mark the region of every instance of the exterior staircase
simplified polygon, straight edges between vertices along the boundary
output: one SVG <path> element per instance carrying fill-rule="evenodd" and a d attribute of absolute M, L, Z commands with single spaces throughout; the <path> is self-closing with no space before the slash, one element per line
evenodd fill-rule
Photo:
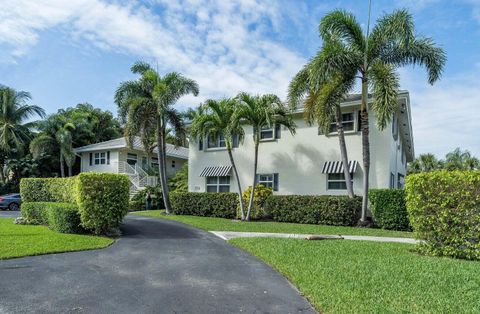
<path fill-rule="evenodd" d="M 151 176 L 140 166 L 139 166 L 137 162 L 134 166 L 126 162 L 118 162 L 118 173 L 127 174 L 131 182 L 130 187 L 130 196 L 131 198 L 138 192 L 144 189 L 148 186 L 153 186 L 157 185 L 158 178 L 155 176 Z"/>

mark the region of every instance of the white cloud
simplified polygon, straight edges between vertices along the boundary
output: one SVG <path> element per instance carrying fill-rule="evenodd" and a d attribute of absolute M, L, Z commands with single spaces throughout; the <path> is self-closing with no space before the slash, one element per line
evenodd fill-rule
<path fill-rule="evenodd" d="M 242 90 L 257 93 L 275 93 L 284 98 L 290 79 L 306 60 L 287 48 L 267 38 L 264 33 L 265 29 L 275 30 L 281 22 L 282 15 L 277 2 L 262 2 L 255 0 L 247 0 L 236 3 L 222 0 L 200 1 L 193 0 L 177 1 L 159 0 L 146 6 L 133 2 L 106 2 L 98 0 L 72 0 L 68 1 L 56 0 L 51 1 L 7 0 L 0 15 L 0 43 L 8 47 L 7 53 L 0 54 L 4 62 L 19 59 L 36 44 L 42 31 L 55 27 L 68 33 L 73 40 L 85 40 L 92 45 L 101 49 L 134 55 L 159 65 L 161 71 L 178 71 L 197 80 L 201 88 L 201 100 L 208 97 L 231 96 Z"/>

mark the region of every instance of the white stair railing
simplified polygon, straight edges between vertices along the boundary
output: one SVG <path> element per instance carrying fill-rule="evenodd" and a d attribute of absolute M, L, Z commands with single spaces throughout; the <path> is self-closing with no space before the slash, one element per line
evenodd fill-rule
<path fill-rule="evenodd" d="M 131 165 L 126 162 L 118 162 L 118 173 L 123 173 L 128 175 L 132 184 L 132 194 L 139 190 L 143 189 L 147 186 L 155 186 L 157 183 L 157 177 L 153 176 L 149 176 L 147 172 L 143 168 L 137 164 Z"/>

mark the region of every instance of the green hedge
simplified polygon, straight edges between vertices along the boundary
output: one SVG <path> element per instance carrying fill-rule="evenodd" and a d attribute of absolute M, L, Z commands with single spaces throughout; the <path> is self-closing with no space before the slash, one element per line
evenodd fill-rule
<path fill-rule="evenodd" d="M 30 224 L 34 224 L 47 225 L 48 223 L 48 215 L 47 211 L 49 202 L 22 202 L 21 209 L 21 214 L 26 223 Z"/>
<path fill-rule="evenodd" d="M 130 180 L 126 175 L 122 175 L 109 173 L 99 173 L 87 172 L 78 174 L 75 193 L 76 195 L 81 219 L 81 223 L 83 227 L 97 234 L 104 234 L 109 232 L 113 229 L 118 228 L 122 222 L 124 217 L 128 213 L 129 201 L 129 194 Z"/>
<path fill-rule="evenodd" d="M 180 193 L 172 193 L 170 195 L 173 212 L 178 215 L 190 215 L 229 218 L 235 218 L 236 213 L 236 209 L 239 203 L 237 193 L 207 193 L 185 192 Z"/>
<path fill-rule="evenodd" d="M 23 178 L 20 183 L 20 191 L 22 198 L 22 202 L 58 202 L 75 203 L 76 201 L 75 195 L 73 192 L 76 181 L 76 177 L 70 177 L 68 178 Z"/>
<path fill-rule="evenodd" d="M 48 203 L 47 208 L 48 224 L 50 228 L 58 232 L 65 233 L 83 233 L 84 231 L 81 225 L 80 216 L 77 205 L 69 203 Z"/>
<path fill-rule="evenodd" d="M 404 231 L 410 231 L 411 229 L 406 208 L 404 190 L 386 189 L 373 189 L 369 191 L 370 210 L 371 210 L 374 222 L 377 226 L 384 229 Z"/>
<path fill-rule="evenodd" d="M 267 215 L 271 217 L 276 221 L 283 222 L 314 224 L 338 225 L 345 226 L 351 226 L 357 224 L 360 217 L 361 209 L 361 198 L 357 197 L 351 199 L 346 196 L 321 196 L 299 195 L 275 195 L 268 197 L 265 203 L 265 210 Z"/>
<path fill-rule="evenodd" d="M 418 239 L 423 240 L 418 246 L 418 250 L 422 253 L 437 256 L 444 256 L 474 260 L 480 260 L 480 171 L 435 171 L 417 174 L 407 176 L 405 185 L 407 210 L 415 234 Z"/>

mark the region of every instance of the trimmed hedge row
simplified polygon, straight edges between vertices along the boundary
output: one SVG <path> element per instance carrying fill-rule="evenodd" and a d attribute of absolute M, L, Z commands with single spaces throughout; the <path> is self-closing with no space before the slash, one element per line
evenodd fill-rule
<path fill-rule="evenodd" d="M 236 214 L 236 209 L 239 203 L 237 193 L 207 193 L 185 192 L 180 193 L 172 193 L 170 195 L 173 212 L 178 215 L 189 215 L 228 218 L 235 218 Z"/>
<path fill-rule="evenodd" d="M 404 190 L 386 189 L 373 189 L 369 191 L 370 210 L 371 210 L 374 222 L 379 227 L 385 229 L 405 231 L 410 231 L 411 227 L 409 221 L 406 208 Z"/>
<path fill-rule="evenodd" d="M 26 178 L 21 180 L 20 189 L 23 203 L 21 207 L 23 216 L 28 223 L 49 225 L 58 230 L 80 230 L 71 227 L 67 221 L 74 223 L 77 211 L 80 221 L 80 225 L 85 229 L 97 234 L 104 234 L 114 229 L 118 228 L 128 211 L 130 181 L 126 175 L 106 173 L 93 173 L 82 173 L 75 177 L 67 178 Z"/>
<path fill-rule="evenodd" d="M 417 249 L 422 253 L 437 256 L 444 256 L 474 260 L 480 260 L 480 171 L 434 171 L 432 172 L 416 174 L 407 176 L 405 185 L 407 210 L 416 238 L 422 240 Z"/>
<path fill-rule="evenodd" d="M 332 225 L 351 226 L 357 224 L 360 217 L 361 209 L 361 197 L 356 197 L 352 199 L 346 196 L 322 196 L 300 195 L 281 195 L 277 196 L 272 196 L 268 197 L 264 205 L 266 214 L 275 221 L 286 222 L 312 224 L 321 224 Z"/>
<path fill-rule="evenodd" d="M 254 196 L 254 204 L 250 214 L 250 219 L 255 220 L 265 218 L 267 217 L 264 207 L 266 199 L 272 195 L 273 193 L 272 189 L 265 186 L 261 184 L 257 184 L 255 189 Z M 245 211 L 245 215 L 247 214 L 249 203 L 252 188 L 250 185 L 244 192 L 243 190 L 242 196 L 244 203 Z M 238 205 L 237 210 L 236 218 L 241 219 L 241 212 L 240 205 Z"/>

